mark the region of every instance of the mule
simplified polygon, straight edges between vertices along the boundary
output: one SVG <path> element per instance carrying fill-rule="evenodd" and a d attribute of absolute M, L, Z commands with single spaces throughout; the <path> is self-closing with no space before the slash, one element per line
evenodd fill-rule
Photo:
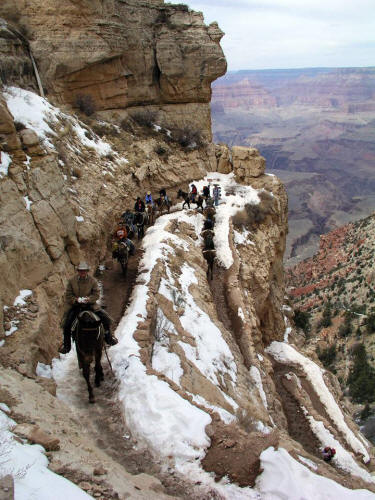
<path fill-rule="evenodd" d="M 201 234 L 204 240 L 204 249 L 207 250 L 211 250 L 215 249 L 214 242 L 214 231 L 209 229 L 202 231 L 202 233 Z"/>
<path fill-rule="evenodd" d="M 78 365 L 82 370 L 82 374 L 86 381 L 88 390 L 90 403 L 95 403 L 95 399 L 92 387 L 90 381 L 90 366 L 93 360 L 95 360 L 95 386 L 99 387 L 104 378 L 103 367 L 102 369 L 101 360 L 104 343 L 104 330 L 100 317 L 86 307 L 78 313 L 75 328 L 75 336 Z"/>
<path fill-rule="evenodd" d="M 215 208 L 210 206 L 206 206 L 203 211 L 203 213 L 206 219 L 211 219 L 214 223 L 215 221 L 215 216 L 216 212 Z"/>
<path fill-rule="evenodd" d="M 197 210 L 201 209 L 203 214 L 203 203 L 204 199 L 201 195 L 197 195 L 194 202 L 197 206 Z"/>
<path fill-rule="evenodd" d="M 122 272 L 124 276 L 126 276 L 129 256 L 129 250 L 128 246 L 124 241 L 120 241 L 118 245 L 117 254 L 117 259 L 121 266 Z"/>
<path fill-rule="evenodd" d="M 179 191 L 177 193 L 177 199 L 178 199 L 182 197 L 184 200 L 182 207 L 183 210 L 184 208 L 187 203 L 189 210 L 190 208 L 190 202 L 192 202 L 192 199 L 191 194 L 186 192 L 181 189 L 179 189 Z"/>
<path fill-rule="evenodd" d="M 146 205 L 147 223 L 149 225 L 153 225 L 155 220 L 155 205 L 149 203 L 147 204 Z"/>
<path fill-rule="evenodd" d="M 162 215 L 164 211 L 168 213 L 170 212 L 171 203 L 169 199 L 166 199 L 163 195 L 155 200 L 158 207 L 158 209 L 160 213 L 160 215 Z"/>
<path fill-rule="evenodd" d="M 145 216 L 145 213 L 143 212 L 136 212 L 135 215 L 135 223 L 137 228 L 137 232 L 138 240 L 142 238 L 143 238 L 144 234 Z"/>
<path fill-rule="evenodd" d="M 213 279 L 213 271 L 214 263 L 216 255 L 216 250 L 214 249 L 203 249 L 203 256 L 205 259 L 207 263 L 207 269 L 206 276 L 207 274 L 207 279 Z"/>
<path fill-rule="evenodd" d="M 127 231 L 128 238 L 132 239 L 133 238 L 136 231 L 136 227 L 134 223 L 134 214 L 128 210 L 122 214 L 122 218 L 125 224 Z"/>
<path fill-rule="evenodd" d="M 213 230 L 214 226 L 214 221 L 210 219 L 207 219 L 204 221 L 203 230 Z"/>
<path fill-rule="evenodd" d="M 190 203 L 193 203 L 197 205 L 197 210 L 201 209 L 203 214 L 203 204 L 204 198 L 200 195 L 197 194 L 194 199 L 191 193 L 184 192 L 183 190 L 179 189 L 178 193 L 177 194 L 177 198 L 181 198 L 181 196 L 184 200 L 184 204 L 183 202 L 182 208 L 184 208 L 185 204 L 187 204 L 189 209 L 190 209 Z"/>

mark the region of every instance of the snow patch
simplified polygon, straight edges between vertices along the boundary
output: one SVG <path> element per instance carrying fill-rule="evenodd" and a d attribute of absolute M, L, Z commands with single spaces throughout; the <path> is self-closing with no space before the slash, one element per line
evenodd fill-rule
<path fill-rule="evenodd" d="M 338 500 L 369 500 L 374 498 L 374 494 L 366 490 L 351 490 L 344 487 L 332 480 L 316 474 L 290 456 L 285 449 L 281 448 L 275 450 L 272 446 L 260 454 L 262 473 L 257 479 L 256 488 L 264 499 L 275 500 Z"/>
<path fill-rule="evenodd" d="M 200 405 L 210 409 L 218 413 L 221 419 L 224 423 L 228 425 L 236 420 L 236 417 L 227 411 L 220 407 L 213 405 L 212 405 L 206 401 L 203 397 L 199 395 L 195 395 L 188 392 L 188 394 L 192 397 L 193 401 Z"/>
<path fill-rule="evenodd" d="M 29 212 L 31 208 L 31 205 L 34 203 L 27 197 L 29 196 L 26 196 L 24 197 L 23 198 L 25 202 L 26 208 Z"/>
<path fill-rule="evenodd" d="M 12 159 L 10 155 L 8 153 L 0 151 L 0 160 L 1 158 L 0 167 L 0 178 L 4 177 L 8 175 L 8 169 L 11 163 L 12 163 Z"/>
<path fill-rule="evenodd" d="M 52 378 L 52 369 L 50 365 L 44 364 L 40 362 L 38 362 L 36 369 L 36 375 L 40 377 L 48 378 Z"/>
<path fill-rule="evenodd" d="M 26 303 L 24 299 L 32 295 L 32 290 L 24 289 L 25 290 L 20 290 L 20 292 L 19 294 L 16 298 L 13 304 L 15 306 L 26 306 Z"/>
<path fill-rule="evenodd" d="M 255 384 L 257 388 L 262 401 L 265 408 L 268 409 L 268 405 L 266 395 L 264 391 L 262 382 L 260 372 L 258 368 L 254 366 L 251 366 L 249 372 L 251 377 Z"/>
<path fill-rule="evenodd" d="M 315 389 L 321 402 L 340 432 L 342 433 L 348 443 L 354 451 L 363 455 L 364 462 L 367 463 L 369 459 L 368 452 L 362 443 L 354 434 L 345 422 L 342 412 L 331 393 L 324 382 L 323 373 L 320 367 L 310 359 L 304 356 L 294 349 L 291 345 L 284 343 L 274 341 L 265 351 L 270 354 L 278 361 L 285 364 L 294 363 L 298 365 L 305 373 L 307 378 Z"/>

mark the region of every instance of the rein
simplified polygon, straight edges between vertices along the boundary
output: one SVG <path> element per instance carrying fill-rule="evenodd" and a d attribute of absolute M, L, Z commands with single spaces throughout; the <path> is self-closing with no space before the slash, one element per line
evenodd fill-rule
<path fill-rule="evenodd" d="M 113 376 L 115 376 L 110 360 L 108 356 L 107 350 L 105 342 L 104 343 L 104 349 L 108 363 Z"/>

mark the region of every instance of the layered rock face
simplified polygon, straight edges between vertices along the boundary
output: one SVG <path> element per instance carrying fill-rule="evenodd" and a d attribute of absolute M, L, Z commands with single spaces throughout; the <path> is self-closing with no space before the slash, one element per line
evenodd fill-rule
<path fill-rule="evenodd" d="M 244 79 L 231 85 L 216 85 L 214 92 L 214 106 L 220 106 L 224 109 L 247 109 L 253 106 L 271 108 L 277 106 L 277 98 L 270 93 L 267 89 L 251 81 L 247 78 Z"/>
<path fill-rule="evenodd" d="M 0 52 L 1 56 L 0 61 L 0 81 L 9 85 L 15 83 L 21 85 L 26 88 L 37 90 L 35 76 L 27 40 L 21 34 L 16 32 L 11 26 L 2 19 L 0 19 Z"/>
<path fill-rule="evenodd" d="M 210 137 L 210 119 L 207 107 L 211 97 L 211 82 L 226 72 L 226 62 L 219 43 L 223 34 L 215 23 L 206 28 L 201 13 L 192 12 L 185 6 L 166 5 L 161 1 L 154 2 L 109 0 L 102 2 L 81 1 L 67 5 L 55 0 L 44 2 L 34 0 L 30 2 L 3 2 L 0 8 L 0 15 L 7 19 L 17 17 L 17 24 L 27 32 L 31 47 L 39 67 L 44 87 L 59 103 L 66 102 L 75 105 L 78 96 L 90 96 L 97 110 L 110 109 L 114 110 L 138 106 L 152 105 L 163 111 L 169 124 L 188 125 L 201 130 Z"/>

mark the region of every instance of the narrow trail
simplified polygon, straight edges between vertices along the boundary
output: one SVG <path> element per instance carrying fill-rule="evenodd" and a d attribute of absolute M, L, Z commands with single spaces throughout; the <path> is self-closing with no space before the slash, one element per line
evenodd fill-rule
<path fill-rule="evenodd" d="M 159 492 L 159 498 L 167 498 L 167 494 L 174 498 L 191 499 L 190 491 L 191 485 L 186 482 L 172 472 L 162 472 L 161 467 L 151 456 L 147 450 L 137 448 L 137 441 L 132 437 L 124 419 L 121 404 L 117 399 L 119 382 L 115 378 L 111 371 L 104 353 L 102 359 L 104 374 L 104 381 L 99 388 L 93 388 L 96 400 L 95 405 L 89 404 L 86 383 L 78 369 L 75 346 L 65 361 L 64 376 L 57 381 L 57 396 L 68 405 L 79 419 L 86 434 L 93 438 L 101 451 L 106 453 L 110 458 L 131 474 L 135 475 L 143 473 L 153 476 L 160 480 L 165 488 L 164 495 Z M 138 266 L 143 254 L 141 247 L 141 242 L 134 239 L 137 253 L 129 258 L 127 276 L 123 276 L 118 262 L 114 260 L 112 269 L 105 269 L 98 278 L 102 285 L 103 295 L 102 301 L 103 307 L 109 314 L 113 320 L 112 328 L 114 332 L 128 305 L 138 274 Z"/>
<path fill-rule="evenodd" d="M 120 405 L 116 398 L 118 383 L 111 371 L 104 353 L 102 360 L 104 372 L 104 381 L 99 388 L 94 388 L 96 401 L 94 405 L 89 404 L 88 400 L 86 383 L 78 369 L 75 351 L 67 359 L 68 366 L 63 382 L 58 384 L 58 397 L 66 402 L 79 416 L 83 428 L 96 440 L 98 447 L 104 451 L 114 460 L 124 467 L 129 473 L 138 474 L 143 472 L 152 475 L 157 475 L 159 468 L 153 462 L 148 452 L 136 450 L 136 442 L 132 437 L 124 421 Z M 122 275 L 119 263 L 114 261 L 113 269 L 105 270 L 99 278 L 103 286 L 104 306 L 114 321 L 113 326 L 114 330 L 122 316 L 129 301 L 136 280 L 138 266 L 142 253 L 139 245 L 137 245 L 136 254 L 129 259 L 128 272 L 126 278 Z"/>
<path fill-rule="evenodd" d="M 229 311 L 226 299 L 225 282 L 225 274 L 226 270 L 222 267 L 215 263 L 214 268 L 213 279 L 209 280 L 209 284 L 211 291 L 214 303 L 216 307 L 217 314 L 219 319 L 228 331 L 232 331 L 232 323 L 229 315 Z"/>

